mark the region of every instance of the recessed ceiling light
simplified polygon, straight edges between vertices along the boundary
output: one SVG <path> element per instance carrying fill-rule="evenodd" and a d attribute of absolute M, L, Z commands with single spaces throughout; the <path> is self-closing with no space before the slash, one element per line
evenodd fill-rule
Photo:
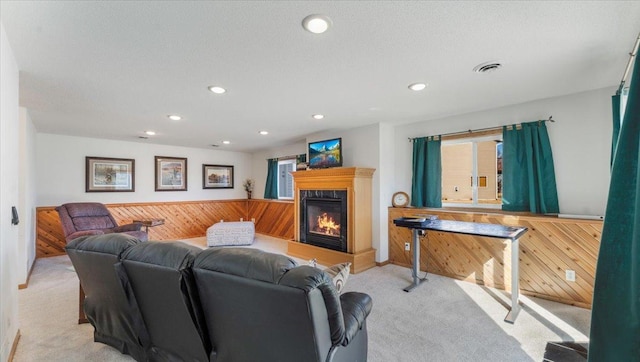
<path fill-rule="evenodd" d="M 231 142 L 229 141 L 225 141 L 227 140 L 221 142 L 226 145 L 231 144 Z"/>
<path fill-rule="evenodd" d="M 145 134 L 152 136 L 156 134 L 156 132 L 152 131 L 148 130 L 150 131 L 145 131 Z"/>
<path fill-rule="evenodd" d="M 320 120 L 324 118 L 324 115 L 320 114 L 316 114 L 312 115 L 313 118 L 317 120 Z"/>
<path fill-rule="evenodd" d="M 414 83 L 410 85 L 409 84 L 408 88 L 414 91 L 420 91 L 425 89 L 426 88 L 426 84 L 424 83 Z"/>
<path fill-rule="evenodd" d="M 313 14 L 308 16 L 303 19 L 302 24 L 306 30 L 315 34 L 319 34 L 323 33 L 328 30 L 328 29 L 332 24 L 330 18 L 324 15 L 317 14 Z"/>
<path fill-rule="evenodd" d="M 182 119 L 182 117 L 177 115 L 169 115 L 168 118 L 174 121 L 178 121 Z"/>
<path fill-rule="evenodd" d="M 212 92 L 218 94 L 222 94 L 226 92 L 226 89 L 219 86 L 209 86 L 208 89 Z"/>
<path fill-rule="evenodd" d="M 266 135 L 270 132 L 266 131 L 262 130 L 264 131 L 259 131 L 259 134 L 264 135 Z"/>

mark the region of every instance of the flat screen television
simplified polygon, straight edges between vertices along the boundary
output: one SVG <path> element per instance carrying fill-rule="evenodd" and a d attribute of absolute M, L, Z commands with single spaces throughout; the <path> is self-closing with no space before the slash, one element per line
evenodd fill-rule
<path fill-rule="evenodd" d="M 308 151 L 309 153 L 309 159 L 308 163 L 309 167 L 313 169 L 320 168 L 341 167 L 343 162 L 342 155 L 342 143 L 341 138 L 329 139 L 331 140 L 318 141 L 309 143 Z"/>

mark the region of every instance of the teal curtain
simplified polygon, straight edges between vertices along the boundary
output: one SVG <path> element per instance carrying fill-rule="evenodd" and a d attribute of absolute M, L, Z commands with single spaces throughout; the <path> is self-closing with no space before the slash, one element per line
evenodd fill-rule
<path fill-rule="evenodd" d="M 536 120 L 536 122 L 522 123 L 521 129 L 503 127 L 503 204 L 502 209 L 509 211 L 529 211 L 533 213 L 559 213 L 559 208 L 553 158 L 545 122 Z"/>
<path fill-rule="evenodd" d="M 620 103 L 621 97 L 620 93 L 615 94 L 617 95 L 612 96 L 613 123 L 612 142 L 610 163 L 612 166 L 615 154 L 615 150 L 618 140 L 620 129 Z"/>
<path fill-rule="evenodd" d="M 439 138 L 436 141 L 433 136 L 428 138 L 417 138 L 413 140 L 413 172 L 412 181 L 411 204 L 417 207 L 442 207 L 441 154 L 441 142 Z"/>
<path fill-rule="evenodd" d="M 268 159 L 267 175 L 264 196 L 265 199 L 278 199 L 277 181 L 278 169 L 278 158 Z"/>
<path fill-rule="evenodd" d="M 633 73 L 626 106 L 614 154 L 608 199 L 597 264 L 592 307 L 590 339 L 588 357 L 589 362 L 610 361 L 640 361 L 640 169 L 639 165 L 640 147 L 640 86 L 636 80 L 640 78 L 640 67 L 636 61 Z"/>

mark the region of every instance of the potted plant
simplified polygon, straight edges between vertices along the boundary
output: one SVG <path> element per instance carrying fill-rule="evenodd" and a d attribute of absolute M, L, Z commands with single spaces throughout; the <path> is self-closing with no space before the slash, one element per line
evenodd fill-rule
<path fill-rule="evenodd" d="M 252 179 L 246 179 L 243 184 L 244 189 L 247 193 L 247 195 L 248 199 L 251 199 L 252 193 L 254 186 L 254 180 Z"/>

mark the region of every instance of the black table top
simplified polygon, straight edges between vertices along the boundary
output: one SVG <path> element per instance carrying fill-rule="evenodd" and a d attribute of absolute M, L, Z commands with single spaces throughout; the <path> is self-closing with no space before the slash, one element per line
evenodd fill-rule
<path fill-rule="evenodd" d="M 495 224 L 467 222 L 459 221 L 422 218 L 400 218 L 394 220 L 394 224 L 398 226 L 416 229 L 428 230 L 457 233 L 506 239 L 516 240 L 528 230 L 526 227 L 514 227 Z"/>

